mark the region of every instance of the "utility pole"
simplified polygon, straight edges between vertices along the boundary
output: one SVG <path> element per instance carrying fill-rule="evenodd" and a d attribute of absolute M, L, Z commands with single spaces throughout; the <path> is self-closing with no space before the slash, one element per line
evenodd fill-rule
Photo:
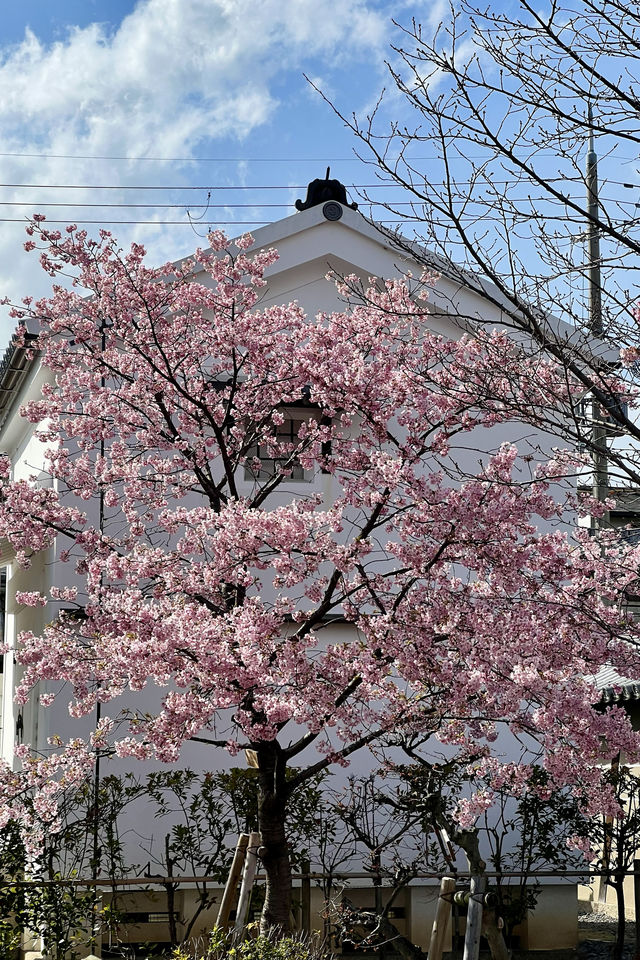
<path fill-rule="evenodd" d="M 587 236 L 588 240 L 589 270 L 589 316 L 588 327 L 594 338 L 603 339 L 604 335 L 602 316 L 600 252 L 600 233 L 598 221 L 600 214 L 597 162 L 592 123 L 592 109 L 590 103 L 588 108 L 589 134 L 589 147 L 586 164 L 587 208 L 589 219 Z M 592 403 L 593 477 L 593 495 L 595 500 L 604 501 L 609 493 L 607 433 L 605 412 L 594 399 Z M 607 876 L 603 874 L 600 878 L 597 897 L 599 903 L 606 904 L 608 887 Z M 592 529 L 596 531 L 610 526 L 609 512 L 607 510 L 600 518 L 592 517 Z M 608 869 L 610 839 L 608 835 L 603 858 L 604 864 Z M 614 760 L 610 769 L 614 770 Z"/>
<path fill-rule="evenodd" d="M 97 881 L 99 875 L 101 871 L 101 858 L 102 854 L 99 834 L 100 818 L 99 813 L 101 772 L 100 767 L 100 748 L 97 748 L 96 754 L 93 783 L 93 827 L 91 868 L 93 881 Z M 102 957 L 101 900 L 96 883 L 94 887 L 94 896 L 92 916 L 91 949 L 98 957 Z M 105 507 L 104 488 L 101 483 L 99 494 L 99 530 L 102 537 L 104 532 L 105 520 Z M 103 362 L 106 349 L 106 334 L 104 317 L 101 322 L 101 359 Z M 96 702 L 96 731 L 99 727 L 101 718 L 101 701 Z M 100 460 L 104 463 L 105 451 L 105 443 L 103 435 L 100 441 Z M 104 390 L 106 381 L 104 375 L 101 378 L 101 385 Z M 99 580 L 102 588 L 103 577 L 102 572 Z"/>
<path fill-rule="evenodd" d="M 592 109 L 590 104 L 588 108 L 589 136 L 589 147 L 586 163 L 587 208 L 589 218 L 587 235 L 588 243 L 589 267 L 588 273 L 589 279 L 589 330 L 595 337 L 602 338 L 603 332 L 601 297 L 600 238 L 600 233 L 598 222 L 600 213 L 599 202 L 598 171 L 598 162 L 595 147 L 592 123 Z"/>
<path fill-rule="evenodd" d="M 588 227 L 587 232 L 589 265 L 588 270 L 589 296 L 589 309 L 588 330 L 594 338 L 602 339 L 604 334 L 602 315 L 601 281 L 600 234 L 598 221 L 600 217 L 597 156 L 595 149 L 592 121 L 592 108 L 590 104 L 588 108 L 589 136 L 589 149 L 587 154 L 586 171 Z M 594 399 L 592 403 L 593 479 L 593 497 L 599 501 L 604 501 L 609 495 L 608 460 L 606 413 Z M 593 530 L 609 527 L 609 514 L 607 510 L 600 518 L 592 518 Z"/>

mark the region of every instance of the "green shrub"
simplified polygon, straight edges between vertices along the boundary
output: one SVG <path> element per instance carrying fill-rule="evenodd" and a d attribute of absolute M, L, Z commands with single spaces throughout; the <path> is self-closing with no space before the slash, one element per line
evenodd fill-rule
<path fill-rule="evenodd" d="M 172 955 L 172 960 L 330 960 L 330 956 L 320 942 L 303 934 L 282 937 L 275 933 L 255 935 L 253 925 L 247 928 L 247 936 L 239 942 L 234 942 L 232 934 L 218 928 L 213 929 L 207 944 L 184 944 L 176 949 Z"/>

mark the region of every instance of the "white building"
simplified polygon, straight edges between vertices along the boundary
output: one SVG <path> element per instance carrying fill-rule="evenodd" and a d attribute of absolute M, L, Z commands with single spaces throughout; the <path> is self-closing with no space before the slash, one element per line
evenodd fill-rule
<path fill-rule="evenodd" d="M 356 211 L 329 200 L 255 231 L 254 249 L 276 246 L 280 260 L 268 271 L 268 287 L 262 303 L 299 301 L 308 315 L 342 308 L 335 286 L 326 278 L 328 274 L 389 277 L 410 271 L 419 276 L 423 267 L 411 259 Z M 42 445 L 33 437 L 33 426 L 18 416 L 21 403 L 37 397 L 48 373 L 40 367 L 37 358 L 29 360 L 22 348 L 9 349 L 0 370 L 0 448 L 12 458 L 15 479 L 43 471 Z M 4 633 L 10 644 L 20 630 L 40 631 L 47 615 L 42 609 L 16 606 L 15 590 L 38 589 L 46 593 L 52 586 L 64 586 L 68 568 L 56 561 L 56 546 L 37 557 L 27 572 L 16 567 L 8 551 L 1 556 L 6 584 L 4 607 Z M 17 669 L 10 654 L 3 662 L 0 754 L 11 763 L 16 739 L 31 743 L 37 749 L 43 749 L 53 729 L 65 736 L 68 722 L 57 707 L 43 712 L 32 706 L 17 711 L 12 699 Z M 523 931 L 522 945 L 540 949 L 574 946 L 576 934 L 576 887 L 568 882 L 546 885 L 537 908 Z M 433 290 L 431 321 L 435 329 L 455 339 L 474 317 L 489 328 L 501 324 L 499 307 L 450 276 L 442 275 Z M 428 945 L 435 902 L 435 883 L 413 884 L 395 901 L 399 910 L 398 928 L 420 946 Z M 155 900 L 133 888 L 128 896 L 131 911 L 163 915 L 162 892 L 156 887 Z M 161 923 L 140 923 L 130 938 L 141 941 L 165 939 Z M 191 743 L 181 762 L 197 770 L 211 762 L 201 745 Z M 350 887 L 349 895 L 355 903 L 373 903 L 370 884 L 360 891 Z M 355 770 L 367 770 L 372 758 L 364 754 L 354 761 Z M 518 439 L 518 432 L 531 434 L 530 428 L 510 427 L 508 439 Z M 330 483 L 330 478 L 319 477 L 316 484 Z M 320 908 L 319 897 L 314 894 L 314 907 Z M 491 296 L 499 301 L 497 290 Z M 203 923 L 212 920 L 204 915 Z"/>

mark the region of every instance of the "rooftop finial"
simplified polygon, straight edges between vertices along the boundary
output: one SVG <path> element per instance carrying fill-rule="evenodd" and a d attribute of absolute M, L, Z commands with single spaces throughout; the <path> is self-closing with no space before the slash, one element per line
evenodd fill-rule
<path fill-rule="evenodd" d="M 330 169 L 328 165 L 325 179 L 316 179 L 310 182 L 307 188 L 307 195 L 305 201 L 296 200 L 295 205 L 296 209 L 300 211 L 328 202 L 336 202 L 346 207 L 357 210 L 357 203 L 348 203 L 345 186 L 338 179 L 330 179 Z"/>

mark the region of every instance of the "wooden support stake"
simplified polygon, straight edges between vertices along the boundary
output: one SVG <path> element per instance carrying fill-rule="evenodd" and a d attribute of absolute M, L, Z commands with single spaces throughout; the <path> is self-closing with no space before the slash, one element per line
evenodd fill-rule
<path fill-rule="evenodd" d="M 257 870 L 257 853 L 261 840 L 259 832 L 252 832 L 249 838 L 244 865 L 243 873 L 234 926 L 234 938 L 241 937 L 245 927 L 251 894 Z"/>
<path fill-rule="evenodd" d="M 304 860 L 301 865 L 302 878 L 301 881 L 301 929 L 304 933 L 309 934 L 311 930 L 311 888 L 310 863 L 308 860 Z"/>
<path fill-rule="evenodd" d="M 483 904 L 487 881 L 485 875 L 476 875 L 471 878 L 470 891 L 464 947 L 464 960 L 478 960 L 479 953 L 482 923 Z"/>
<path fill-rule="evenodd" d="M 429 960 L 441 960 L 444 947 L 444 941 L 451 912 L 456 882 L 453 877 L 446 876 L 441 879 L 440 889 L 428 952 Z"/>
<path fill-rule="evenodd" d="M 236 849 L 221 901 L 217 919 L 217 926 L 224 929 L 228 926 L 230 913 L 235 899 L 237 887 L 242 871 L 245 859 L 247 847 L 249 840 L 249 835 L 245 834 L 241 834 L 238 839 Z"/>

